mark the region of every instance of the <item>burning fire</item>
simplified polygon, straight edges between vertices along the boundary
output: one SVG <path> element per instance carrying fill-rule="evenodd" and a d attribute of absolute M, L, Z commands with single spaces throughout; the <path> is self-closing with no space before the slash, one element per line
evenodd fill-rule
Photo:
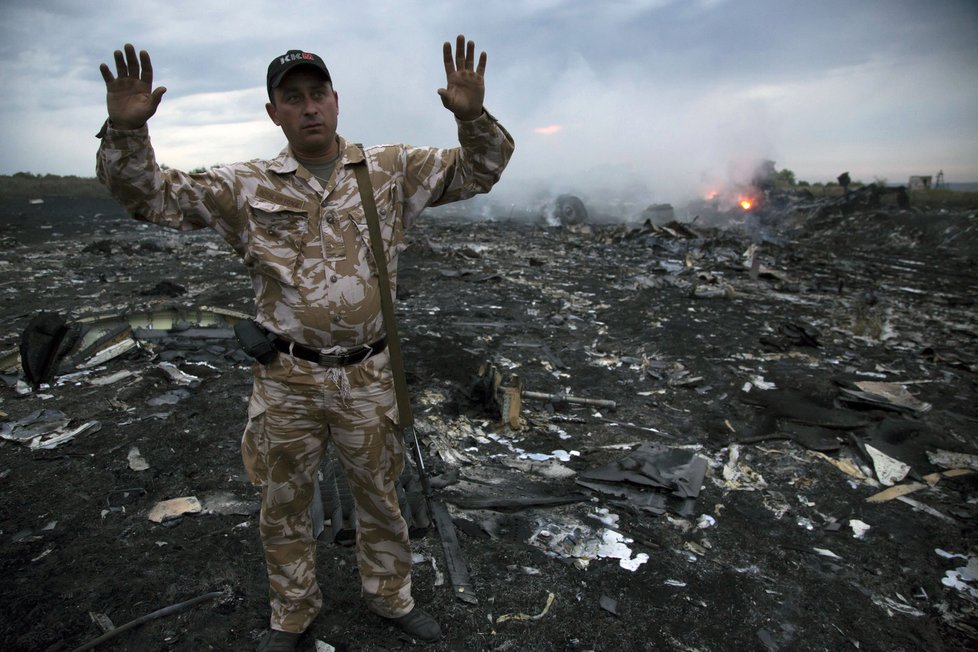
<path fill-rule="evenodd" d="M 748 198 L 742 197 L 739 202 L 740 205 L 744 211 L 748 211 L 753 207 L 753 202 Z"/>

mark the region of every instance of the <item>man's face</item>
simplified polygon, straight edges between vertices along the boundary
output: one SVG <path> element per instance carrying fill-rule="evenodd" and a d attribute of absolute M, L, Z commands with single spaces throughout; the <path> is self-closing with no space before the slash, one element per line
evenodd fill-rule
<path fill-rule="evenodd" d="M 273 101 L 266 104 L 268 115 L 275 124 L 281 127 L 295 154 L 305 159 L 328 161 L 337 155 L 336 133 L 338 113 L 338 96 L 321 72 L 309 66 L 298 66 L 287 73 L 277 87 L 273 89 Z"/>

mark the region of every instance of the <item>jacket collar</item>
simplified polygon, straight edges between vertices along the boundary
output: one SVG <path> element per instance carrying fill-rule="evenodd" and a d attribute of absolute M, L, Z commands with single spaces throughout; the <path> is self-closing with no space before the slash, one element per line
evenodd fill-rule
<path fill-rule="evenodd" d="M 290 146 L 286 146 L 279 154 L 276 158 L 271 160 L 269 166 L 269 171 L 281 174 L 295 174 L 299 168 L 299 164 L 292 152 Z M 343 166 L 359 162 L 363 159 L 363 154 L 361 149 L 355 144 L 348 144 L 344 137 L 338 136 L 338 149 L 341 153 L 340 158 L 337 164 Z"/>

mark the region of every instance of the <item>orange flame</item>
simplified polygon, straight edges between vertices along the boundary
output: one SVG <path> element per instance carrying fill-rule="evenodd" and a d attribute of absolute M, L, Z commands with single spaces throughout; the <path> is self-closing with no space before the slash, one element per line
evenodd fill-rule
<path fill-rule="evenodd" d="M 740 205 L 743 209 L 743 210 L 747 211 L 751 209 L 753 204 L 752 204 L 751 200 L 743 197 L 740 201 Z"/>

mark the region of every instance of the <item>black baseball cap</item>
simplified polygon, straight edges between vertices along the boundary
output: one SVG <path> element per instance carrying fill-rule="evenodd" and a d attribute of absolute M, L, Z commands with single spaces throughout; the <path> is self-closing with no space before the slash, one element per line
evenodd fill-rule
<path fill-rule="evenodd" d="M 310 65 L 321 71 L 325 76 L 327 81 L 331 83 L 331 76 L 322 58 L 315 54 L 299 50 L 290 50 L 284 54 L 273 59 L 268 66 L 267 75 L 267 89 L 270 100 L 272 96 L 272 89 L 278 86 L 286 73 L 297 66 L 304 65 Z"/>

